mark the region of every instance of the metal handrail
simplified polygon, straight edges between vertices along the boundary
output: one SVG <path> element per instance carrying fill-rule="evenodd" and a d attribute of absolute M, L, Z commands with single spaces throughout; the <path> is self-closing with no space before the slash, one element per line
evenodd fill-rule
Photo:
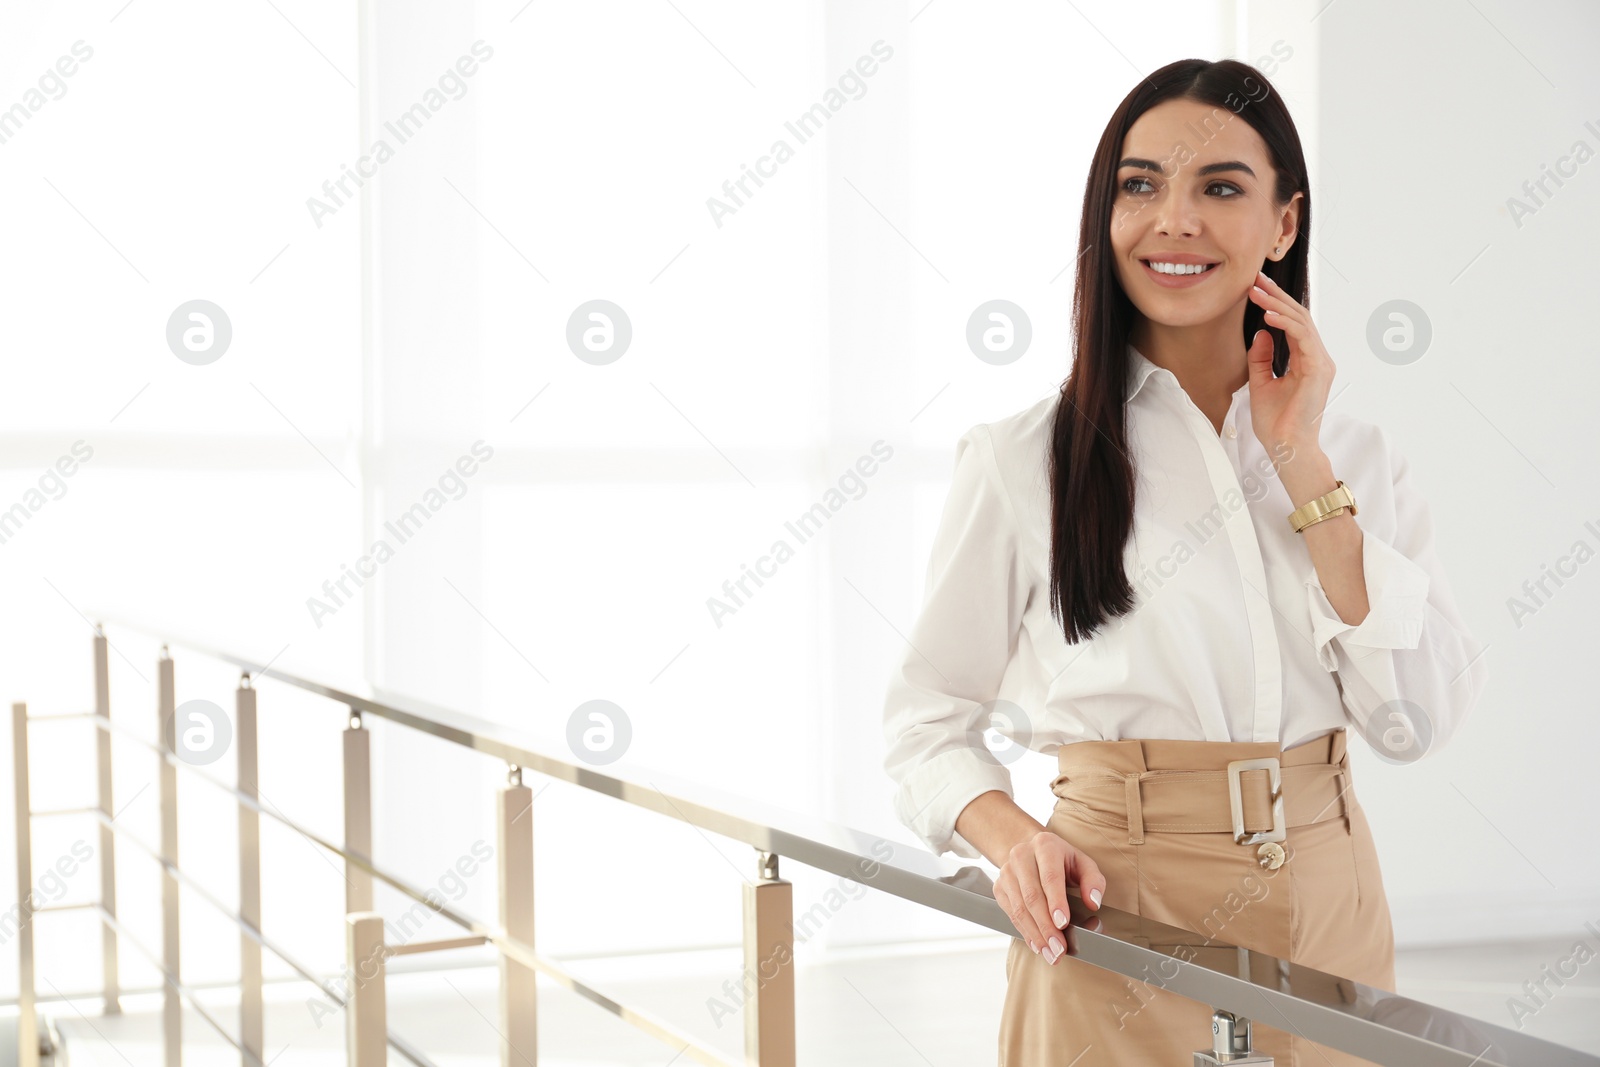
<path fill-rule="evenodd" d="M 777 878 L 777 856 L 827 871 L 1013 937 L 1016 929 L 992 897 L 992 881 L 973 865 L 947 875 L 942 862 L 928 852 L 662 772 L 589 767 L 541 752 L 527 733 L 419 700 L 327 684 L 196 640 L 171 635 L 166 642 L 241 668 L 247 681 L 267 677 L 349 707 L 359 731 L 359 716 L 371 715 L 498 758 L 509 766 L 511 785 L 519 789 L 524 768 L 751 845 L 758 851 L 759 883 L 746 886 L 746 960 L 785 946 L 780 973 L 746 1004 L 746 1058 L 770 1067 L 794 1064 L 792 944 L 778 926 L 790 913 L 789 883 Z M 1138 981 L 1160 972 L 1160 988 L 1212 1005 L 1224 1029 L 1237 1020 L 1247 1035 L 1250 1018 L 1380 1063 L 1446 1067 L 1520 1067 L 1527 1064 L 1600 1067 L 1598 1057 L 1281 959 L 1108 907 L 1092 913 L 1075 899 L 1065 936 L 1075 957 Z M 726 1057 L 661 1022 L 626 1008 L 574 978 L 519 937 L 439 905 L 379 868 L 362 849 L 325 840 L 256 801 L 254 797 L 180 760 L 172 750 L 137 737 L 98 711 L 88 716 L 48 716 L 33 721 L 87 717 L 105 733 L 128 733 L 163 759 L 231 793 L 242 807 L 266 813 L 331 852 L 449 918 L 474 936 L 437 944 L 490 943 L 508 961 L 547 974 L 623 1018 L 673 1043 L 700 1062 L 732 1064 Z M 359 942 L 371 948 L 382 941 L 376 914 L 351 907 L 349 943 L 352 962 Z M 370 1025 L 370 1006 L 347 1014 L 352 1063 L 362 1063 L 354 1028 Z M 97 679 L 105 673 L 103 637 L 97 634 Z M 372 980 L 378 1019 L 383 1012 L 381 978 Z M 164 635 L 135 623 L 112 623 L 160 639 Z M 1230 954 L 1235 966 L 1209 962 L 1219 954 Z M 1172 950 L 1207 948 L 1207 954 L 1174 954 Z M 1252 975 L 1281 975 L 1273 986 Z M 429 944 L 386 951 L 427 951 Z M 520 1049 L 519 1061 L 532 1059 L 532 1049 Z M 508 878 L 502 856 L 502 898 Z M 104 813 L 101 824 L 121 832 Z M 531 854 L 525 858 L 531 893 Z M 351 835 L 347 784 L 347 839 Z M 175 878 L 185 876 L 162 861 Z M 502 996 L 502 1011 L 515 1011 Z"/>

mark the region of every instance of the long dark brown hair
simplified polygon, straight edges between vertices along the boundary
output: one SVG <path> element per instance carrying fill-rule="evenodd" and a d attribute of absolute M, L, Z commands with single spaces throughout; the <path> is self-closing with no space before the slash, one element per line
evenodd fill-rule
<path fill-rule="evenodd" d="M 1310 305 L 1307 271 L 1311 209 L 1308 175 L 1298 133 L 1281 98 L 1259 69 L 1239 61 L 1186 59 L 1159 68 L 1126 96 L 1108 122 L 1091 162 L 1081 222 L 1080 253 L 1073 303 L 1074 358 L 1056 409 L 1048 466 L 1052 494 L 1051 609 L 1070 644 L 1088 639 L 1101 623 L 1134 609 L 1134 591 L 1123 564 L 1125 546 L 1132 533 L 1135 478 L 1126 431 L 1128 345 L 1135 320 L 1134 306 L 1115 274 L 1110 234 L 1119 158 L 1125 135 L 1140 116 L 1159 103 L 1180 98 L 1207 104 L 1245 120 L 1264 139 L 1276 172 L 1275 197 L 1280 208 L 1301 191 L 1297 237 L 1283 260 L 1263 264 L 1268 276 L 1308 309 Z M 1282 330 L 1266 326 L 1260 306 L 1247 301 L 1241 342 L 1246 348 L 1257 330 L 1267 328 L 1274 341 L 1273 373 L 1281 377 L 1288 360 L 1288 342 Z"/>

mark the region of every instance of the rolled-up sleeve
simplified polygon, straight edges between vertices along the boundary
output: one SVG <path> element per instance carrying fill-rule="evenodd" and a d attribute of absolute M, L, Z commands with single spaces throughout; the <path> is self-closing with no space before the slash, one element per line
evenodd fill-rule
<path fill-rule="evenodd" d="M 937 854 L 949 851 L 966 858 L 983 858 L 980 852 L 954 829 L 957 816 L 975 797 L 994 789 L 1013 797 L 1011 775 L 982 742 L 988 723 L 982 706 L 996 697 L 1019 632 L 1029 590 L 1015 532 L 1015 514 L 1000 474 L 989 429 L 981 424 L 965 432 L 957 442 L 953 479 L 932 545 L 926 576 L 924 603 L 910 630 L 903 656 L 890 678 L 883 712 L 887 751 L 883 767 L 898 785 L 893 802 L 898 818 Z"/>
<path fill-rule="evenodd" d="M 1431 509 L 1411 474 L 1407 459 L 1380 434 L 1393 484 L 1392 530 L 1383 511 L 1369 524 L 1362 516 L 1362 562 L 1370 612 L 1359 624 L 1344 623 L 1331 604 L 1312 564 L 1306 579 L 1314 643 L 1321 666 L 1336 674 L 1344 706 L 1351 720 L 1374 749 L 1395 762 L 1412 762 L 1442 747 L 1456 733 L 1479 698 L 1488 679 L 1484 647 L 1468 632 L 1435 549 Z"/>

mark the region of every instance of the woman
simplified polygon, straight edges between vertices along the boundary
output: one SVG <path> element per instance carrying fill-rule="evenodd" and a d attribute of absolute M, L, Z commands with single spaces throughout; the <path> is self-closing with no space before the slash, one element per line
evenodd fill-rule
<path fill-rule="evenodd" d="M 993 893 L 1021 936 L 1009 948 L 1000 1065 L 1182 1063 L 1210 1042 L 1210 1006 L 1065 955 L 1070 895 L 1195 932 L 1194 945 L 1170 953 L 1193 959 L 1212 938 L 1382 989 L 1393 989 L 1393 934 L 1373 837 L 1350 783 L 1346 727 L 1389 762 L 1411 762 L 1446 743 L 1476 702 L 1487 678 L 1481 647 L 1466 630 L 1433 548 L 1431 515 L 1403 457 L 1382 429 L 1326 405 L 1336 369 L 1306 309 L 1311 196 L 1300 141 L 1283 103 L 1258 69 L 1235 61 L 1180 60 L 1153 73 L 1123 100 L 1098 143 L 1086 189 L 1074 307 L 1075 360 L 1059 394 L 963 434 L 928 572 L 925 603 L 886 698 L 885 724 L 898 816 L 936 852 L 987 858 L 1000 870 Z M 1042 826 L 1014 803 L 1009 771 L 981 740 L 994 718 L 1020 747 L 1058 754 L 1054 814 Z M 1285 1064 L 1365 1063 L 1272 1027 L 1271 1017 L 1253 1019 L 1254 1047 Z"/>

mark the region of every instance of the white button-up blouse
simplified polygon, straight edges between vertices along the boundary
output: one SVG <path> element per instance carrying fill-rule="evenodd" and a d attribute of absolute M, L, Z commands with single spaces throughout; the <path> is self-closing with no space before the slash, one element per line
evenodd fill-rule
<path fill-rule="evenodd" d="M 1233 394 L 1221 435 L 1172 374 L 1130 346 L 1127 427 L 1136 480 L 1134 523 L 1123 561 L 1137 600 L 1132 614 L 1106 622 L 1086 641 L 1069 645 L 1049 608 L 1050 492 L 1046 464 L 1057 393 L 1003 420 L 973 426 L 957 441 L 953 478 L 926 571 L 925 601 L 890 680 L 884 709 L 885 769 L 896 784 L 895 814 L 935 852 L 982 858 L 953 827 L 965 805 L 990 789 L 1014 796 L 1008 764 L 1026 748 L 1048 753 L 1073 741 L 1142 738 L 1277 742 L 1287 749 L 1349 725 L 1387 759 L 1403 763 L 1440 748 L 1459 728 L 1488 679 L 1482 646 L 1467 632 L 1434 549 L 1432 517 L 1404 458 L 1378 426 L 1331 409 L 1320 420 L 1319 445 L 1356 497 L 1369 613 L 1358 626 L 1343 622 L 1328 600 L 1303 539 L 1286 521 L 1294 506 L 1251 427 L 1248 383 Z M 996 755 L 983 740 L 991 727 L 1012 743 Z"/>

